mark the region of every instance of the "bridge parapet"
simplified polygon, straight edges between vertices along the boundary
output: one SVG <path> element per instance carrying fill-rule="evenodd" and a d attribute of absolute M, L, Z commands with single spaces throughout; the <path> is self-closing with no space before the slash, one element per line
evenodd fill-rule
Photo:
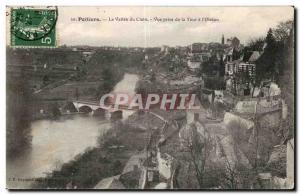
<path fill-rule="evenodd" d="M 108 109 L 109 108 L 101 106 L 99 102 L 93 101 L 87 101 L 75 100 L 73 101 L 72 101 L 76 109 L 79 110 L 79 108 L 83 106 L 87 106 L 91 108 L 93 110 L 101 109 L 106 110 L 110 112 L 115 112 L 121 110 L 119 111 L 126 110 L 134 110 L 129 108 L 127 107 L 129 106 L 123 105 L 118 105 L 118 109 L 114 109 L 115 105 L 116 104 L 114 104 L 107 105 L 112 107 Z"/>

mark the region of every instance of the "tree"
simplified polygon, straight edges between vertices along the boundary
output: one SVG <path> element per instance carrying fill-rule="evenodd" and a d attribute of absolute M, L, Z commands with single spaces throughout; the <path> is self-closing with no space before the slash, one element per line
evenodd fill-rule
<path fill-rule="evenodd" d="M 7 131 L 6 136 L 7 146 L 6 148 L 8 157 L 15 157 L 17 153 L 22 152 L 30 146 L 32 137 L 31 132 L 30 123 L 32 119 L 31 107 L 32 98 L 31 92 L 29 88 L 28 79 L 22 74 L 21 77 L 17 79 L 8 77 L 7 80 L 7 115 L 6 119 L 7 127 L 6 126 Z"/>
<path fill-rule="evenodd" d="M 222 55 L 220 60 L 219 67 L 219 73 L 222 78 L 225 74 L 225 63 L 223 59 L 223 57 Z"/>
<path fill-rule="evenodd" d="M 233 139 L 234 143 L 240 146 L 246 145 L 248 141 L 250 135 L 249 133 L 247 134 L 248 131 L 246 125 L 241 122 L 241 120 L 234 120 L 230 122 L 229 123 L 227 126 L 229 133 Z"/>
<path fill-rule="evenodd" d="M 189 160 L 191 163 L 193 168 L 196 173 L 196 177 L 199 187 L 202 187 L 204 184 L 204 179 L 203 179 L 205 174 L 208 160 L 208 156 L 211 150 L 211 140 L 207 132 L 204 129 L 204 135 L 200 135 L 195 124 L 194 123 L 188 131 L 188 135 L 183 138 L 183 144 L 184 148 L 187 153 Z"/>
<path fill-rule="evenodd" d="M 263 53 L 256 63 L 256 75 L 255 82 L 258 86 L 263 79 L 271 79 L 275 81 L 279 81 L 278 80 L 279 75 L 283 73 L 283 70 L 287 67 L 286 60 L 288 57 L 287 53 L 288 49 L 287 45 L 291 34 L 293 33 L 293 21 L 288 21 L 284 22 L 281 22 L 277 27 L 273 29 L 269 29 L 269 30 L 265 39 L 266 45 Z"/>
<path fill-rule="evenodd" d="M 258 60 L 257 59 L 256 66 L 256 84 L 259 85 L 263 79 L 268 79 L 266 78 L 272 79 L 278 70 L 276 64 L 278 64 L 279 56 L 279 48 L 273 35 L 273 33 L 272 29 L 269 29 L 269 30 L 266 37 L 266 46 L 264 52 Z"/>
<path fill-rule="evenodd" d="M 252 170 L 248 168 L 243 165 L 238 160 L 234 162 L 230 162 L 227 155 L 224 153 L 225 170 L 223 169 L 219 169 L 220 184 L 223 188 L 228 189 L 245 189 L 250 188 L 252 183 L 253 183 L 253 179 L 255 176 L 255 172 Z"/>
<path fill-rule="evenodd" d="M 113 83 L 113 79 L 114 81 L 112 72 L 109 68 L 105 68 L 107 69 L 104 69 L 102 73 L 103 83 L 103 89 L 106 93 L 107 92 L 111 90 L 114 84 Z"/>
<path fill-rule="evenodd" d="M 288 131 L 289 136 L 287 137 L 293 137 L 294 131 L 294 84 L 295 86 L 294 78 L 293 74 L 295 74 L 294 69 L 295 64 L 294 49 L 294 26 L 292 25 L 289 36 L 288 36 L 284 46 L 284 48 L 285 46 L 283 59 L 284 65 L 281 70 L 279 80 L 279 85 L 282 90 L 282 95 L 286 102 L 288 107 L 288 115 L 286 120 L 285 131 Z"/>
<path fill-rule="evenodd" d="M 272 48 L 270 47 L 274 46 L 275 42 L 275 38 L 273 34 L 273 30 L 270 28 L 268 31 L 266 38 L 267 47 Z"/>
<path fill-rule="evenodd" d="M 230 147 L 232 147 L 233 151 L 232 153 L 228 152 L 229 151 L 225 152 L 225 147 L 224 149 L 223 144 L 220 144 L 221 150 L 225 166 L 225 170 L 221 175 L 223 183 L 224 188 L 236 189 L 237 188 L 250 188 L 253 181 L 251 179 L 255 171 L 251 168 L 248 156 L 244 154 L 248 154 L 249 150 L 247 146 L 248 140 L 250 136 L 249 131 L 244 123 L 239 120 L 235 121 L 231 121 L 227 126 L 228 132 L 229 130 L 229 135 L 228 139 L 232 140 Z M 221 143 L 221 140 L 222 139 L 218 139 L 219 143 Z"/>
<path fill-rule="evenodd" d="M 274 30 L 274 38 L 277 40 L 275 41 L 283 42 L 287 40 L 290 34 L 293 27 L 293 21 L 291 20 L 287 20 L 289 21 L 281 22 L 280 22 Z"/>
<path fill-rule="evenodd" d="M 59 105 L 56 103 L 51 103 L 49 106 L 49 111 L 51 115 L 54 119 L 59 118 L 57 117 L 61 116 L 61 113 L 59 109 Z"/>
<path fill-rule="evenodd" d="M 218 60 L 216 55 L 212 55 L 208 60 L 201 63 L 201 72 L 208 74 L 206 75 L 211 75 L 216 71 L 218 71 L 220 61 Z"/>
<path fill-rule="evenodd" d="M 249 51 L 263 51 L 263 48 L 265 44 L 265 38 L 263 37 L 259 37 L 255 39 L 251 39 L 248 43 L 248 44 L 244 49 L 244 53 L 248 52 Z"/>
<path fill-rule="evenodd" d="M 43 78 L 43 85 L 48 85 L 50 82 L 49 76 L 47 75 L 46 74 Z"/>
<path fill-rule="evenodd" d="M 113 88 L 115 83 L 115 79 L 111 69 L 108 67 L 106 67 L 106 69 L 105 67 L 101 73 L 101 78 L 102 82 L 101 83 L 98 87 L 97 94 L 97 96 L 101 96 L 102 94 L 109 93 Z"/>

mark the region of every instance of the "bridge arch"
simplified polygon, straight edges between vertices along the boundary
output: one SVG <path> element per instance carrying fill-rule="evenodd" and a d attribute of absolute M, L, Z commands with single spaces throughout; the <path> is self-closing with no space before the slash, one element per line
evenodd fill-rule
<path fill-rule="evenodd" d="M 93 111 L 93 115 L 98 116 L 105 116 L 105 110 L 106 109 L 98 108 Z"/>
<path fill-rule="evenodd" d="M 78 108 L 79 113 L 80 112 L 89 113 L 93 111 L 93 110 L 90 106 L 84 105 Z"/>
<path fill-rule="evenodd" d="M 115 111 L 111 113 L 111 117 L 109 117 L 113 120 L 115 120 L 122 119 L 123 115 L 123 111 L 119 110 L 118 110 L 116 111 Z"/>
<path fill-rule="evenodd" d="M 78 111 L 74 104 L 72 103 L 74 102 L 67 102 L 62 108 L 63 111 L 66 112 L 68 111 L 72 113 L 73 112 L 78 112 Z"/>

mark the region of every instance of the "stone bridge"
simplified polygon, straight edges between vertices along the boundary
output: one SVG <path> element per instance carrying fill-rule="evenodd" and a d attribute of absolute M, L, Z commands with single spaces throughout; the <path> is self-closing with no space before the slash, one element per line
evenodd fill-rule
<path fill-rule="evenodd" d="M 120 107 L 121 108 L 117 109 L 112 108 L 116 105 L 112 104 L 111 103 L 111 108 L 107 109 L 107 107 L 101 107 L 99 103 L 100 102 L 92 101 L 88 101 L 76 100 L 72 102 L 77 111 L 80 112 L 90 113 L 93 115 L 104 115 L 109 118 L 122 118 L 122 115 L 123 111 L 121 110 L 129 110 L 128 107 L 124 106 L 120 106 Z"/>
<path fill-rule="evenodd" d="M 98 110 L 100 111 L 102 110 L 104 111 L 105 109 L 100 107 L 99 102 L 89 101 L 80 101 L 76 100 L 78 101 L 72 101 L 72 102 L 77 110 L 77 111 L 82 112 L 90 111 L 88 112 L 90 112 Z"/>

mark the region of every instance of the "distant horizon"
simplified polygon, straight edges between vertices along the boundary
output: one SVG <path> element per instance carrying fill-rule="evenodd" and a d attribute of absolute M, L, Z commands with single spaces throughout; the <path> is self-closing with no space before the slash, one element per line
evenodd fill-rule
<path fill-rule="evenodd" d="M 150 46 L 134 46 L 126 45 L 128 46 L 122 45 L 102 45 L 78 44 L 71 45 L 65 44 L 59 44 L 56 46 L 60 47 L 65 45 L 68 47 L 81 46 L 98 47 L 120 47 L 137 48 L 152 48 L 165 46 L 172 47 L 178 47 L 176 46 L 183 47 L 187 47 L 195 43 L 206 43 L 204 44 L 217 43 L 222 44 L 220 38 L 220 41 L 211 41 L 207 42 L 197 41 L 187 44 L 183 45 L 171 45 L 165 44 Z M 248 43 L 252 40 L 254 40 L 260 38 L 266 38 L 267 34 L 264 35 L 266 36 L 262 36 L 252 37 L 248 38 L 247 41 L 243 41 L 237 36 L 230 36 L 227 38 L 231 38 L 236 37 L 240 40 L 240 44 L 244 46 L 248 45 Z M 227 39 L 224 35 L 225 39 L 225 43 L 226 41 Z M 224 43 L 224 45 L 228 45 L 229 44 Z"/>
<path fill-rule="evenodd" d="M 81 7 L 80 12 L 76 11 L 71 7 L 58 7 L 59 14 L 57 28 L 59 39 L 59 45 L 79 45 L 125 47 L 159 47 L 163 45 L 174 47 L 178 45 L 185 46 L 198 42 L 206 43 L 213 42 L 220 42 L 224 33 L 225 39 L 236 36 L 240 39 L 241 44 L 247 44 L 250 40 L 266 36 L 269 28 L 274 28 L 281 22 L 294 19 L 294 8 L 290 6 L 252 7 L 155 7 L 107 7 Z M 175 18 L 208 18 L 218 19 L 218 21 L 174 22 L 162 22 L 154 21 L 154 18 L 164 19 Z M 124 18 L 144 18 L 149 20 L 148 22 L 142 21 L 136 21 L 132 22 L 128 21 L 107 21 L 111 18 L 117 17 Z M 77 19 L 80 17 L 89 18 L 99 18 L 104 20 L 100 22 L 82 21 L 71 21 L 71 17 Z"/>
<path fill-rule="evenodd" d="M 68 45 L 66 46 L 86 45 L 92 47 L 101 47 L 105 46 L 114 47 L 139 47 L 143 48 L 160 47 L 163 45 L 167 45 L 171 47 L 182 46 L 187 46 L 193 43 L 221 43 L 222 35 L 227 39 L 235 36 L 239 39 L 241 44 L 246 45 L 252 40 L 263 37 L 265 38 L 269 29 L 274 28 L 281 22 L 290 20 L 294 20 L 294 8 L 290 6 L 234 7 L 129 7 L 115 7 L 111 6 L 103 7 L 80 7 L 80 12 L 73 7 L 63 6 L 58 6 L 58 19 L 56 25 L 57 46 Z M 195 21 L 186 21 L 191 18 L 191 19 L 199 19 Z M 129 17 L 135 21 L 128 21 Z M 7 44 L 9 44 L 9 37 L 7 37 Z M 207 18 L 216 20 L 210 20 L 206 21 Z M 182 22 L 180 18 L 186 19 Z M 84 20 L 90 18 L 94 20 Z M 169 21 L 169 19 L 174 19 L 174 21 Z M 180 20 L 175 21 L 176 18 Z"/>
<path fill-rule="evenodd" d="M 173 46 L 165 44 L 160 45 L 156 46 L 150 46 L 146 47 L 140 46 L 127 46 L 117 45 L 119 46 L 111 45 L 97 45 L 99 46 L 93 45 L 84 45 L 86 44 L 78 45 L 68 45 L 64 44 L 62 45 L 58 45 L 59 47 L 63 46 L 72 47 L 80 46 L 97 47 L 118 47 L 135 48 L 155 48 L 164 46 L 173 47 L 178 47 L 176 46 L 183 47 L 187 47 L 195 43 L 205 43 L 203 44 L 217 43 L 221 44 L 221 42 L 194 42 L 192 43 L 191 43 L 187 45 L 177 45 Z M 240 45 L 246 45 L 244 44 L 240 43 L 242 44 Z M 223 45 L 227 45 L 226 43 Z"/>

